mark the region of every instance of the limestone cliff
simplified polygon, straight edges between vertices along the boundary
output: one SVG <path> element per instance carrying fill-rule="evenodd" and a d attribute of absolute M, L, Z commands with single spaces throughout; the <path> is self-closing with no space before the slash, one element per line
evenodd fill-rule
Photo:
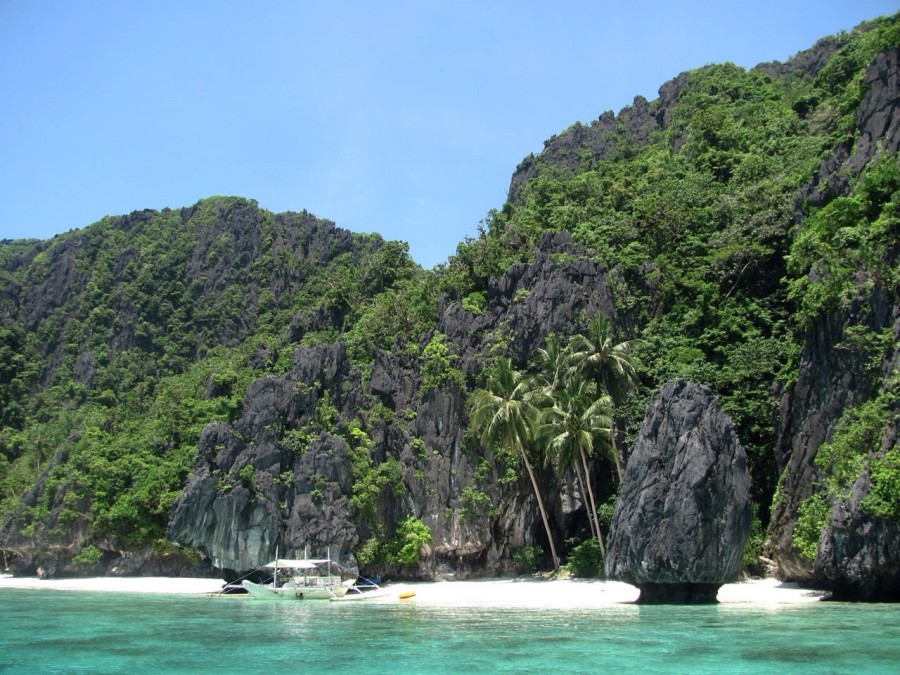
<path fill-rule="evenodd" d="M 292 370 L 279 377 L 262 378 L 249 387 L 242 417 L 232 423 L 209 425 L 200 439 L 198 461 L 177 505 L 167 535 L 173 542 L 201 550 L 218 567 L 236 571 L 249 570 L 269 560 L 276 550 L 321 555 L 328 552 L 352 563 L 354 550 L 380 527 L 389 538 L 399 520 L 413 514 L 430 528 L 432 540 L 418 568 L 401 573 L 430 579 L 513 572 L 512 550 L 541 543 L 543 533 L 530 489 L 524 480 L 501 481 L 500 467 L 477 451 L 466 437 L 466 392 L 451 382 L 422 393 L 421 359 L 401 349 L 377 352 L 367 383 L 350 364 L 343 345 L 300 349 L 295 355 Z M 461 370 L 474 379 L 486 362 L 491 345 L 501 338 L 524 360 L 550 331 L 571 332 L 578 328 L 577 317 L 598 311 L 613 311 L 603 268 L 576 256 L 577 250 L 567 235 L 546 236 L 534 264 L 516 266 L 490 286 L 486 311 L 475 317 L 453 302 L 444 305 L 438 327 L 447 337 Z M 396 479 L 385 486 L 377 501 L 378 524 L 367 521 L 351 504 L 353 481 L 347 424 L 356 418 L 368 430 L 377 467 L 398 466 Z M 568 478 L 550 470 L 541 475 L 556 530 L 564 533 L 580 526 L 573 513 L 584 508 L 572 493 Z M 338 414 L 328 431 L 315 422 L 325 400 Z M 298 445 L 291 442 L 303 429 L 316 436 Z M 553 262 L 552 254 L 566 253 L 563 262 Z"/>
<path fill-rule="evenodd" d="M 680 380 L 667 383 L 653 395 L 632 453 L 616 505 L 605 565 L 607 576 L 637 585 L 641 590 L 640 603 L 692 603 L 715 602 L 717 590 L 722 584 L 737 581 L 741 572 L 741 556 L 750 531 L 751 513 L 749 495 L 750 481 L 745 454 L 728 416 L 723 413 L 709 388 Z"/>

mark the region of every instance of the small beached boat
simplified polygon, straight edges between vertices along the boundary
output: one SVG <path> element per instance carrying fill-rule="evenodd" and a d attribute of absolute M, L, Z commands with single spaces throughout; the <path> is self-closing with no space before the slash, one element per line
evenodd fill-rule
<path fill-rule="evenodd" d="M 241 581 L 243 587 L 255 598 L 265 600 L 329 600 L 341 598 L 347 594 L 349 587 L 342 579 L 340 575 L 332 574 L 331 569 L 332 562 L 327 559 L 306 559 L 302 560 L 284 559 L 276 559 L 263 567 L 274 569 L 272 584 L 259 584 L 246 580 Z M 282 570 L 289 575 L 283 583 L 279 581 L 278 570 Z"/>

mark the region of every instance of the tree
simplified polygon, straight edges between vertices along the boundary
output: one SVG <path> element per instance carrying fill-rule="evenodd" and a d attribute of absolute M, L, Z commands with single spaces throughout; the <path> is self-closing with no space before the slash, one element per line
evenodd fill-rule
<path fill-rule="evenodd" d="M 535 377 L 538 385 L 548 394 L 557 390 L 565 379 L 570 368 L 571 354 L 558 340 L 555 334 L 551 333 L 545 338 L 545 346 L 536 350 L 533 359 L 535 365 L 538 369 Z"/>
<path fill-rule="evenodd" d="M 548 540 L 555 570 L 559 570 L 559 562 L 545 507 L 540 492 L 526 449 L 534 435 L 539 410 L 531 402 L 531 389 L 528 381 L 521 372 L 514 369 L 509 358 L 499 358 L 496 363 L 486 389 L 479 389 L 473 392 L 471 418 L 476 428 L 482 428 L 481 441 L 483 447 L 495 449 L 508 448 L 517 451 L 525 466 L 532 485 Z"/>
<path fill-rule="evenodd" d="M 597 398 L 595 385 L 576 373 L 570 373 L 561 387 L 552 392 L 551 405 L 541 412 L 538 436 L 547 444 L 546 462 L 551 461 L 555 457 L 559 457 L 561 470 L 573 465 L 583 496 L 587 494 L 589 501 L 589 521 L 593 533 L 597 540 L 601 555 L 606 556 L 586 458 L 592 456 L 598 445 L 610 446 L 612 434 L 611 399 L 605 395 Z"/>
<path fill-rule="evenodd" d="M 636 370 L 636 361 L 629 352 L 633 345 L 632 341 L 615 342 L 612 328 L 607 317 L 598 313 L 588 324 L 587 335 L 575 335 L 570 342 L 574 367 L 577 371 L 594 378 L 599 391 L 607 393 L 614 405 L 620 405 L 631 391 L 635 390 L 639 382 Z M 615 464 L 620 483 L 623 475 L 620 456 L 615 443 L 615 433 L 613 429 L 609 452 Z"/>

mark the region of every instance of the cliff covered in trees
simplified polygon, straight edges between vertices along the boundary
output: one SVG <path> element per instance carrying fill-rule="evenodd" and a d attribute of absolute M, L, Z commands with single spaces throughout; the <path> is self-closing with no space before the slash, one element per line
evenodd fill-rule
<path fill-rule="evenodd" d="M 709 386 L 730 418 L 748 458 L 755 518 L 745 563 L 772 558 L 783 576 L 833 588 L 847 597 L 895 597 L 900 559 L 900 456 L 896 447 L 900 308 L 898 301 L 900 18 L 891 16 L 823 40 L 785 63 L 766 63 L 748 71 L 730 64 L 705 66 L 664 83 L 655 101 L 637 98 L 631 106 L 561 132 L 514 171 L 507 204 L 487 215 L 478 237 L 462 242 L 446 264 L 425 272 L 410 259 L 405 245 L 344 231 L 308 213 L 272 214 L 241 198 L 211 198 L 186 209 L 136 212 L 43 241 L 0 241 L 0 546 L 24 568 L 40 565 L 62 572 L 247 571 L 282 551 L 332 552 L 372 570 L 430 578 L 550 567 L 550 541 L 562 558 L 583 563 L 598 528 L 605 533 L 618 487 L 615 455 L 626 464 L 652 392 L 677 377 Z M 606 316 L 611 343 L 627 344 L 638 382 L 629 396 L 613 396 L 585 477 L 536 432 L 521 452 L 491 442 L 471 419 L 473 391 L 491 389 L 503 360 L 523 375 L 545 375 L 549 347 L 592 340 L 592 319 Z M 614 385 L 597 381 L 592 398 Z M 535 495 L 544 497 L 545 527 Z"/>

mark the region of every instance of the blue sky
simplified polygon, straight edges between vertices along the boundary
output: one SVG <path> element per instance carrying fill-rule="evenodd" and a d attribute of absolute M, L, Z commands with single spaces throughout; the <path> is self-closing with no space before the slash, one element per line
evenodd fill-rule
<path fill-rule="evenodd" d="M 307 210 L 349 229 L 409 242 L 412 256 L 427 268 L 445 260 L 491 208 L 502 207 L 512 172 L 525 155 L 542 150 L 544 140 L 578 121 L 589 123 L 607 109 L 617 112 L 638 94 L 655 100 L 659 86 L 684 70 L 727 60 L 747 68 L 763 61 L 784 60 L 823 37 L 900 9 L 896 0 L 819 0 L 735 2 L 528 2 L 382 0 L 378 2 L 95 0 L 0 0 L 0 238 L 48 237 L 95 222 L 102 217 L 146 208 L 181 207 L 211 195 L 244 195 L 271 211 Z"/>

